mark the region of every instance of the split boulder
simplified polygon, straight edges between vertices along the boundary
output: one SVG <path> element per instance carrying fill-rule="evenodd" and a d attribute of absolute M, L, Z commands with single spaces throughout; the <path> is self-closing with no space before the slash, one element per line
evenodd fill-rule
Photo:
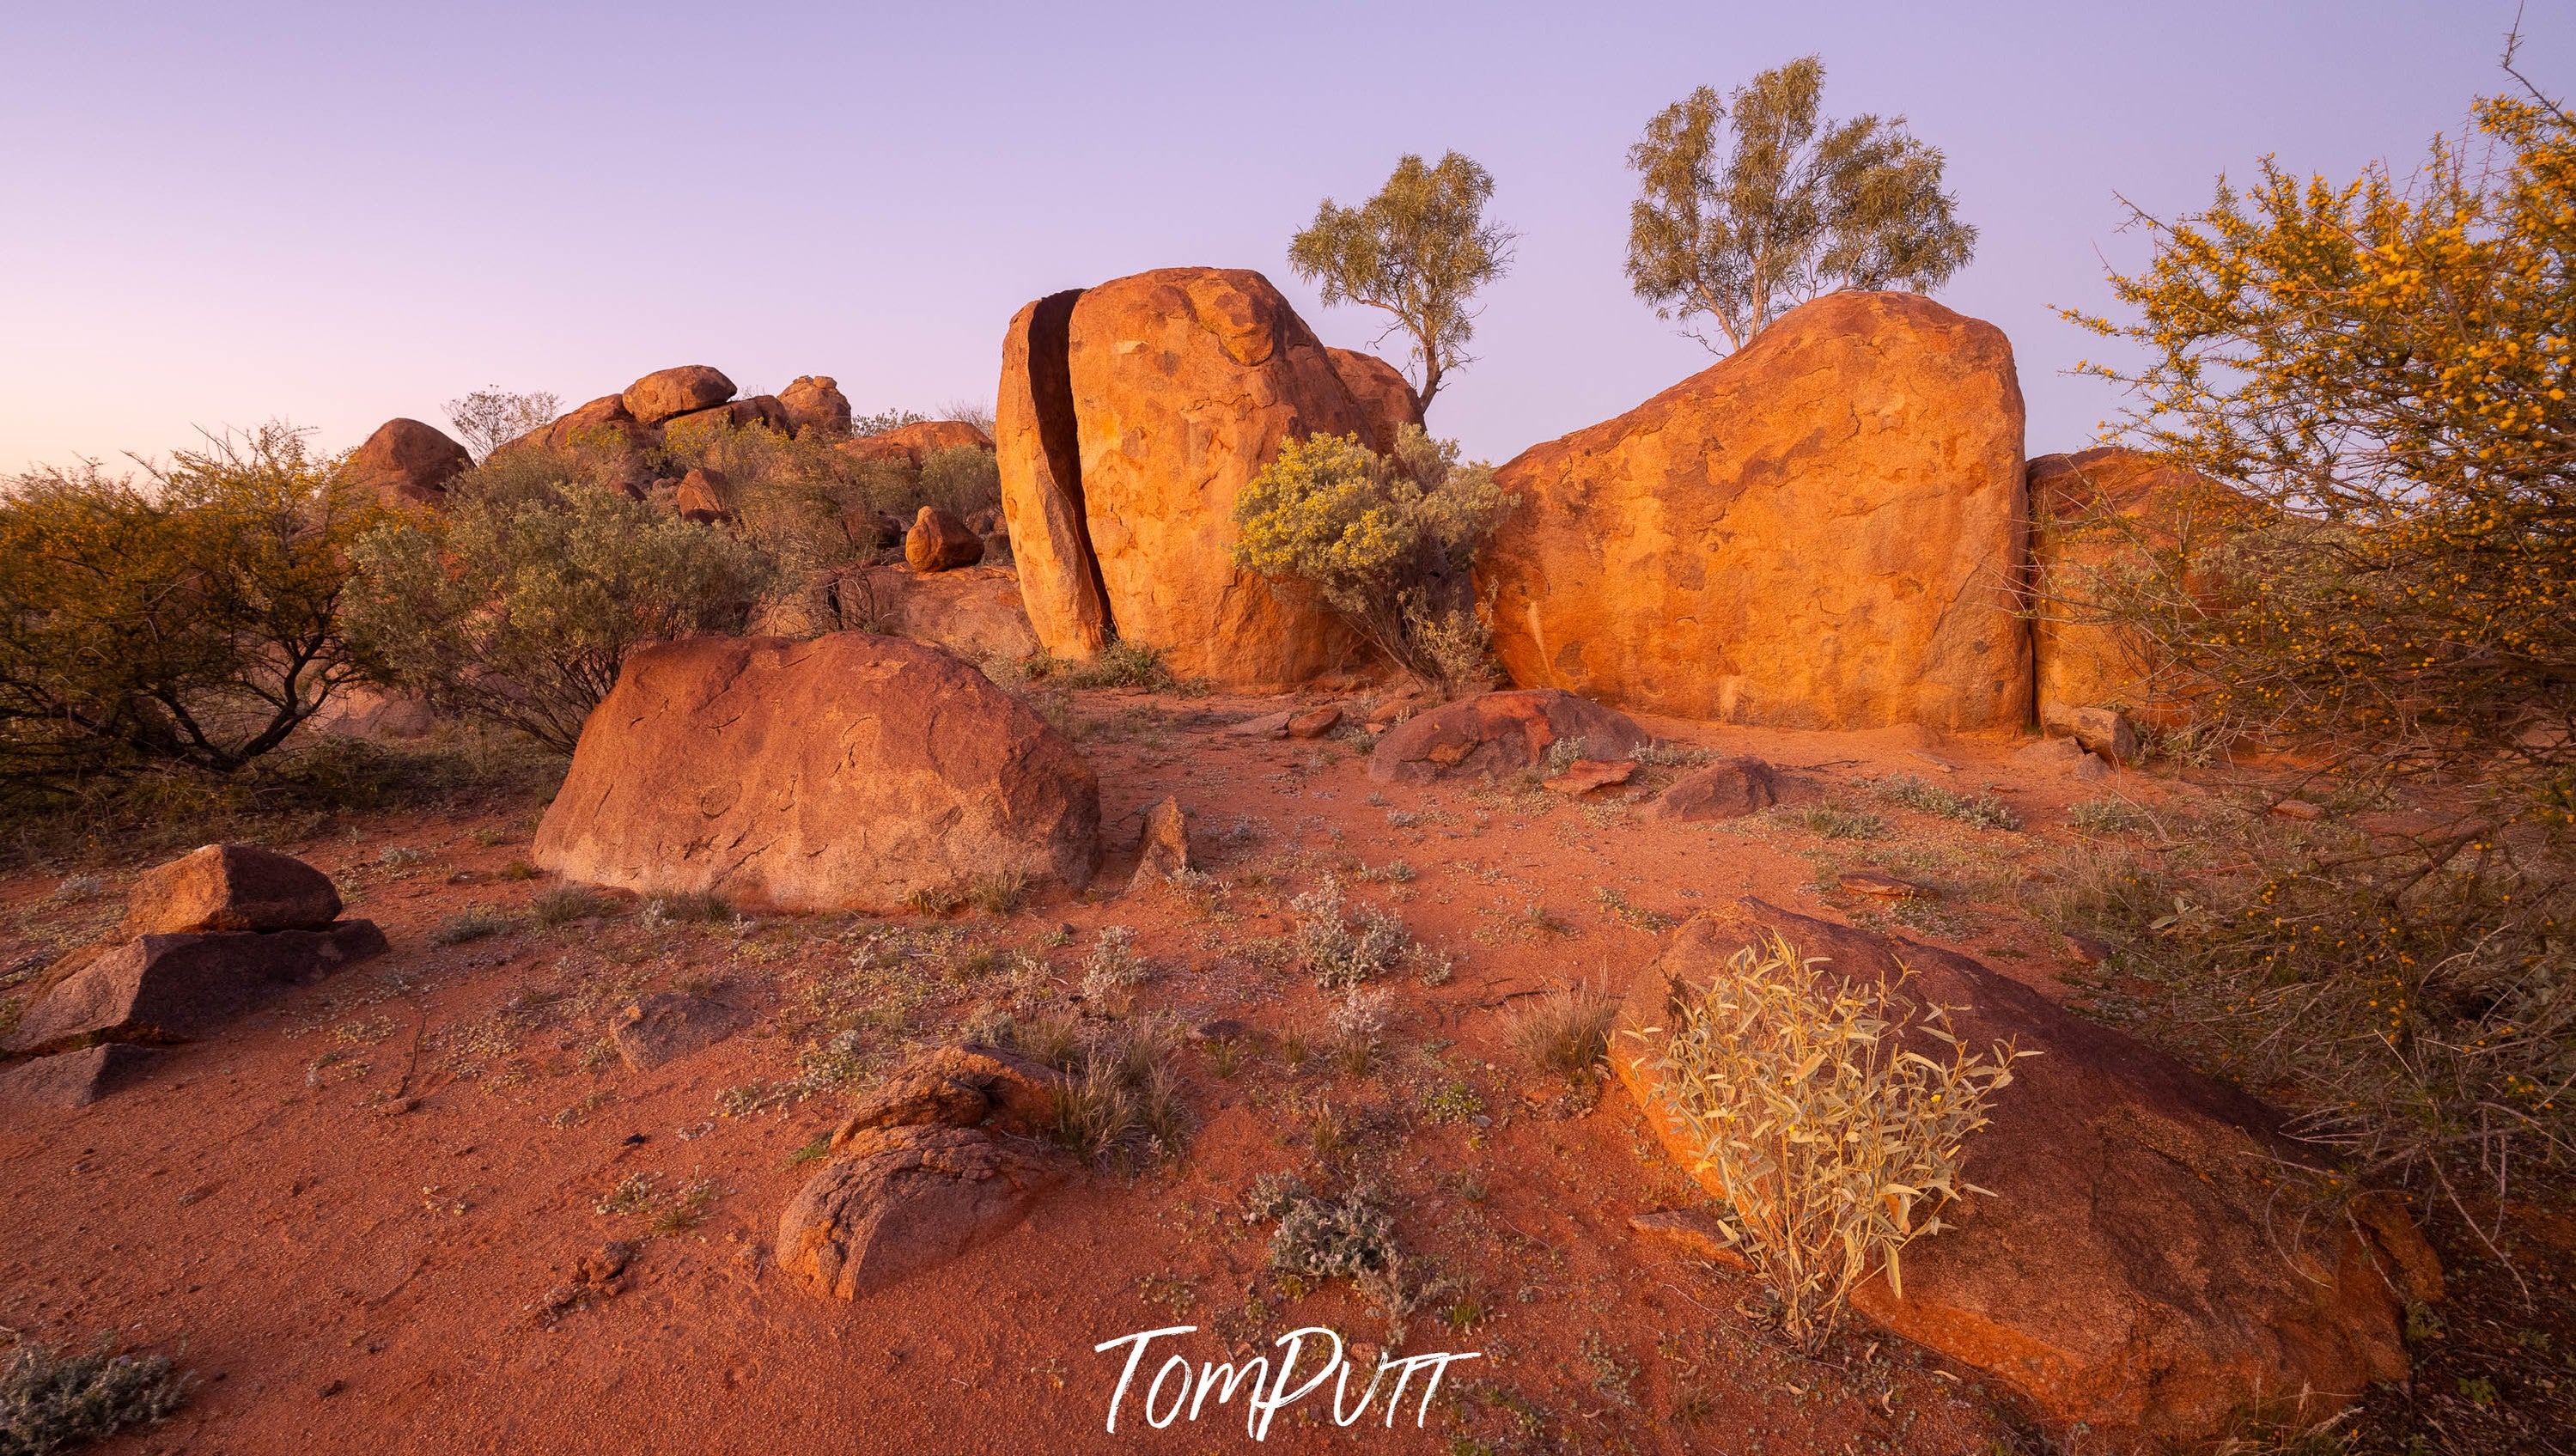
<path fill-rule="evenodd" d="M 1073 660 L 1090 659 L 1106 642 L 1108 617 L 1105 594 L 1089 544 L 1067 353 L 1070 317 L 1081 290 L 1069 290 L 1026 304 L 1012 319 L 1004 341 L 1000 391 L 995 414 L 996 461 L 1012 552 L 1032 629 L 1051 654 Z"/>
<path fill-rule="evenodd" d="M 659 425 L 672 418 L 725 403 L 733 397 L 737 388 L 725 375 L 710 366 L 690 365 L 656 371 L 631 383 L 621 396 L 623 408 L 632 419 L 646 426 Z"/>

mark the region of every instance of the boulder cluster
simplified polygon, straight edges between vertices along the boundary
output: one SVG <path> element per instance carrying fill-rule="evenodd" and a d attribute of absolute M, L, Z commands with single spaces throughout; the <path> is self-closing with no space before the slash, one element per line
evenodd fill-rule
<path fill-rule="evenodd" d="M 298 859 L 251 846 L 211 845 L 143 873 L 129 894 L 128 911 L 116 928 L 57 963 L 0 1050 L 32 1058 L 0 1077 L 0 1100 L 73 1107 L 86 1105 L 143 1074 L 156 1058 L 151 1048 L 199 1039 L 299 986 L 386 951 L 385 937 L 370 920 L 341 920 L 342 900 L 329 878 Z"/>

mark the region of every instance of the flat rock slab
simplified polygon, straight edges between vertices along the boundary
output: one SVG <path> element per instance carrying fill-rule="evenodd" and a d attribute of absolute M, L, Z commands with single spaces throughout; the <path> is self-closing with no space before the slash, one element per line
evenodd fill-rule
<path fill-rule="evenodd" d="M 1386 733 L 1370 757 L 1369 777 L 1378 782 L 1422 784 L 1450 776 L 1496 775 L 1536 766 L 1559 741 L 1580 741 L 1585 757 L 1604 758 L 1631 753 L 1648 742 L 1648 735 L 1627 715 L 1556 689 L 1531 689 L 1478 694 L 1417 715 Z"/>
<path fill-rule="evenodd" d="M 1647 1212 L 1630 1217 L 1630 1228 L 1639 1235 L 1672 1246 L 1686 1255 L 1737 1269 L 1750 1268 L 1750 1260 L 1732 1243 L 1716 1216 L 1693 1208 Z"/>
<path fill-rule="evenodd" d="M 713 998 L 679 993 L 656 993 L 628 1006 L 609 1036 L 629 1070 L 648 1071 L 695 1054 L 737 1033 L 751 1020 L 746 1013 Z"/>
<path fill-rule="evenodd" d="M 133 884 L 119 938 L 150 934 L 326 930 L 342 911 L 342 899 L 328 877 L 298 859 L 253 845 L 210 845 L 146 871 Z"/>
<path fill-rule="evenodd" d="M 1930 888 L 1875 869 L 1856 869 L 1841 873 L 1836 880 L 1841 890 L 1850 893 L 1891 900 L 1939 899 L 1938 893 Z"/>
<path fill-rule="evenodd" d="M 1577 797 L 1601 788 L 1623 785 L 1630 781 L 1637 766 L 1633 759 L 1603 760 L 1586 759 L 1575 762 L 1564 772 L 1544 781 L 1543 787 L 1557 793 Z"/>
<path fill-rule="evenodd" d="M 155 1049 L 127 1044 L 109 1043 L 34 1059 L 0 1073 L 0 1105 L 74 1110 L 85 1107 L 145 1077 L 169 1054 Z"/>
<path fill-rule="evenodd" d="M 1344 716 L 1342 708 L 1337 704 L 1327 704 L 1293 715 L 1286 724 L 1287 736 L 1298 739 L 1310 739 L 1320 737 L 1340 724 Z"/>
<path fill-rule="evenodd" d="M 83 1038 L 149 1042 L 183 1041 L 203 1036 L 295 988 L 387 951 L 386 940 L 373 922 L 352 919 L 322 931 L 144 936 L 104 953 L 54 987 L 28 1011 L 5 1048 L 17 1052 L 58 1051 Z"/>
<path fill-rule="evenodd" d="M 1674 781 L 1645 811 L 1647 818 L 1676 823 L 1707 822 L 1743 817 L 1773 807 L 1784 799 L 1784 786 L 1779 772 L 1763 759 L 1741 756 L 1717 761 L 1689 773 Z"/>
<path fill-rule="evenodd" d="M 1045 1144 L 975 1128 L 908 1124 L 864 1129 L 841 1142 L 841 1151 L 807 1183 L 781 1216 L 775 1249 L 779 1266 L 821 1295 L 856 1300 L 1000 1237 L 1018 1224 L 1038 1197 L 1070 1174 L 1070 1158 Z"/>

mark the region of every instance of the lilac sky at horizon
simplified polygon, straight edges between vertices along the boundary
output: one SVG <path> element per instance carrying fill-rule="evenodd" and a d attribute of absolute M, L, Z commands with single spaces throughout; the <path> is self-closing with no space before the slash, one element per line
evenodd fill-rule
<path fill-rule="evenodd" d="M 1027 298 L 1167 264 L 1249 266 L 1272 277 L 1328 343 L 1369 348 L 1382 316 L 1320 305 L 1284 266 L 1285 241 L 1327 195 L 1352 203 L 1376 188 L 1400 152 L 1466 151 L 1497 177 L 1496 214 L 1522 234 L 1514 271 L 1488 293 L 1470 367 L 1444 387 L 1429 423 L 1492 460 L 1618 413 L 1713 360 L 1631 296 L 1623 273 L 1630 145 L 1649 115 L 1702 82 L 1726 89 L 1797 54 L 1823 54 L 1828 114 L 1898 113 L 1950 158 L 1949 181 L 1981 236 L 1976 262 L 1937 297 L 2011 335 L 2029 408 L 2030 453 L 2082 447 L 2118 403 L 2104 386 L 2063 372 L 2100 348 L 2053 309 L 2113 307 L 2102 271 L 2144 257 L 2119 197 L 2164 214 L 2203 205 L 2221 171 L 2242 179 L 2262 155 L 2340 179 L 2378 157 L 2410 167 L 2433 132 L 2459 133 L 2472 97 L 2511 86 L 2495 64 L 2516 3 L 2170 4 L 2156 5 L 1530 5 L 821 7 L 160 5 L 2 6 L 0 336 L 0 472 L 187 445 L 197 430 L 286 418 L 340 449 L 397 414 L 445 424 L 443 402 L 485 384 L 588 400 L 659 366 L 708 362 L 754 393 L 808 372 L 834 375 L 862 412 L 992 397 L 1003 325 Z M 2576 89 L 2576 0 L 2534 1 L 2525 12 L 2524 72 L 2559 95 Z"/>

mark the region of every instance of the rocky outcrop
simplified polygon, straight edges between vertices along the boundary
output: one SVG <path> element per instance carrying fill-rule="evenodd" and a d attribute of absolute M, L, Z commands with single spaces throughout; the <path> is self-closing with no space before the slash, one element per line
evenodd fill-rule
<path fill-rule="evenodd" d="M 917 470 L 931 453 L 945 449 L 966 448 L 994 449 L 994 441 L 977 426 L 963 421 L 944 420 L 918 422 L 845 442 L 836 448 L 855 458 L 891 460 Z"/>
<path fill-rule="evenodd" d="M 943 572 L 979 563 L 984 553 L 982 538 L 954 515 L 935 506 L 922 506 L 905 537 L 905 560 L 914 572 L 924 574 Z"/>
<path fill-rule="evenodd" d="M 561 791 L 547 810 L 533 846 L 537 864 L 573 880 L 656 894 L 714 892 L 740 904 L 796 911 L 898 911 L 916 891 L 951 890 L 980 877 L 1019 874 L 1032 884 L 1079 890 L 1100 862 L 1098 782 L 1087 760 L 1034 712 L 959 658 L 933 647 L 870 633 L 839 632 L 811 640 L 700 638 L 647 648 L 629 658 L 614 690 L 589 717 Z"/>
<path fill-rule="evenodd" d="M 1050 654 L 1070 659 L 1088 659 L 1100 649 L 1109 634 L 1106 599 L 1089 543 L 1067 356 L 1069 320 L 1081 290 L 1070 290 L 1032 302 L 1015 314 L 1005 337 L 995 424 L 998 472 L 1013 556 L 1030 624 Z"/>
<path fill-rule="evenodd" d="M 347 465 L 352 484 L 375 493 L 386 505 L 397 508 L 438 508 L 445 503 L 447 482 L 474 464 L 465 447 L 432 425 L 399 417 L 384 424 L 354 452 Z"/>
<path fill-rule="evenodd" d="M 778 394 L 777 399 L 792 432 L 801 437 L 810 431 L 821 437 L 840 437 L 849 435 L 853 419 L 852 406 L 833 378 L 825 376 L 800 376 Z"/>
<path fill-rule="evenodd" d="M 164 1043 L 200 1038 L 284 993 L 387 950 L 383 935 L 370 921 L 343 921 L 326 930 L 284 930 L 262 933 L 148 934 L 107 950 L 56 983 L 27 1010 L 5 1044 L 13 1052 L 45 1052 L 92 1040 Z"/>
<path fill-rule="evenodd" d="M 1477 575 L 1490 594 L 1496 649 L 1515 683 L 1562 688 L 1624 706 L 1687 717 L 1810 728 L 1858 728 L 1917 722 L 1945 730 L 2020 726 L 2029 716 L 2029 651 L 2017 596 L 2024 549 L 2023 406 L 2009 344 L 1999 330 L 1911 294 L 1846 292 L 1823 297 L 1783 316 L 1743 350 L 1617 418 L 1521 453 L 1498 476 L 1524 503 L 1502 527 Z"/>
<path fill-rule="evenodd" d="M 1039 1196 L 1071 1173 L 1071 1159 L 1035 1136 L 1053 1123 L 1067 1084 L 1055 1070 L 994 1047 L 942 1047 L 902 1069 L 834 1131 L 825 1164 L 781 1214 L 775 1248 L 778 1265 L 814 1293 L 845 1300 L 859 1299 L 1009 1233 Z"/>
<path fill-rule="evenodd" d="M 1858 1312 L 1889 1331 L 1989 1373 L 2029 1397 L 2054 1425 L 2089 1424 L 2095 1441 L 2121 1446 L 2194 1441 L 2214 1434 L 2238 1409 L 2259 1402 L 2305 1403 L 2310 1415 L 2329 1414 L 2370 1383 L 2406 1375 L 2391 1277 L 2401 1266 L 2379 1234 L 2322 1210 L 2305 1225 L 2275 1159 L 2292 1154 L 2270 1109 L 2117 1032 L 2082 1021 L 2023 986 L 1955 953 L 1820 921 L 1748 899 L 1730 913 L 1701 914 L 1682 927 L 1659 963 L 1638 975 L 1611 1043 L 1618 1073 L 1662 1141 L 1687 1168 L 1695 1161 L 1655 1065 L 1679 993 L 1704 985 L 1735 951 L 1774 932 L 1845 977 L 1889 982 L 1909 968 L 1908 997 L 1951 1007 L 1952 1029 L 1972 1050 L 2006 1042 L 2027 1053 L 1968 1145 L 1966 1176 L 1994 1196 L 1965 1196 L 1938 1211 L 1947 1228 L 1904 1249 L 1902 1297 L 1876 1277 L 1854 1299 Z"/>
<path fill-rule="evenodd" d="M 702 443 L 720 432 L 729 430 L 766 429 L 783 436 L 793 432 L 789 416 L 776 397 L 764 395 L 731 401 L 671 418 L 661 425 L 665 442 L 675 445 Z"/>
<path fill-rule="evenodd" d="M 2033 459 L 2027 471 L 2032 526 L 2031 575 L 2036 712 L 2043 723 L 2066 711 L 2118 704 L 2149 726 L 2172 727 L 2187 722 L 2191 684 L 2169 668 L 2159 671 L 2141 642 L 2100 619 L 2107 583 L 2125 569 L 2145 565 L 2151 552 L 2190 556 L 2254 522 L 2257 509 L 2248 499 L 2215 481 L 2126 448 L 2108 447 Z M 2193 576 L 2185 589 L 2216 597 L 2216 583 Z"/>
<path fill-rule="evenodd" d="M 701 524 L 720 524 L 733 519 L 730 482 L 722 472 L 704 468 L 693 468 L 679 482 L 672 496 L 671 507 L 682 519 Z"/>
<path fill-rule="evenodd" d="M 1580 740 L 1582 758 L 1604 758 L 1626 755 L 1649 741 L 1648 735 L 1626 715 L 1556 689 L 1537 689 L 1482 693 L 1412 717 L 1387 732 L 1370 755 L 1369 777 L 1375 781 L 1419 784 L 1454 775 L 1493 776 L 1538 766 L 1560 740 Z"/>
<path fill-rule="evenodd" d="M 620 397 L 626 414 L 642 425 L 654 426 L 681 415 L 713 407 L 732 399 L 737 387 L 722 373 L 705 365 L 691 365 L 659 370 L 632 382 Z"/>
<path fill-rule="evenodd" d="M 623 396 L 611 395 L 590 401 L 539 429 L 494 451 L 495 457 L 530 444 L 557 452 L 605 447 L 627 450 L 641 450 L 660 443 L 659 432 L 637 420 L 627 409 Z"/>
<path fill-rule="evenodd" d="M 1413 387 L 1400 371 L 1376 355 L 1340 348 L 1326 348 L 1336 374 L 1360 408 L 1362 418 L 1361 441 L 1381 453 L 1390 452 L 1403 426 L 1422 423 L 1422 408 Z"/>

